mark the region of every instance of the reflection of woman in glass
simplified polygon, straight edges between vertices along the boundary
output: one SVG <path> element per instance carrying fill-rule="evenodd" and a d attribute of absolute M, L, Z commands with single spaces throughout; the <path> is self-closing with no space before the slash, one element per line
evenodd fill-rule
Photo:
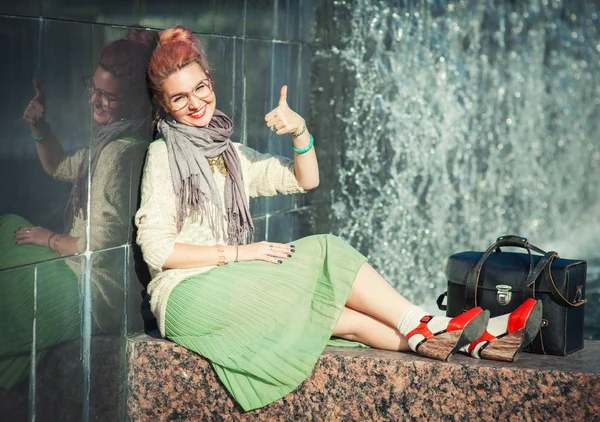
<path fill-rule="evenodd" d="M 96 72 L 85 81 L 93 111 L 93 139 L 91 148 L 84 148 L 71 155 L 65 155 L 60 143 L 45 119 L 45 100 L 40 82 L 34 78 L 35 96 L 24 111 L 24 118 L 30 125 L 37 152 L 44 170 L 57 180 L 72 182 L 72 188 L 64 215 L 65 233 L 55 233 L 45 228 L 32 225 L 21 217 L 10 215 L 0 216 L 0 269 L 22 266 L 80 252 L 88 248 L 94 250 L 126 244 L 131 232 L 131 218 L 135 212 L 137 187 L 145 152 L 151 135 L 151 106 L 146 80 L 146 68 L 151 51 L 151 32 L 131 31 L 127 39 L 114 41 L 102 50 Z M 36 342 L 39 350 L 79 336 L 79 282 L 82 263 L 75 259 L 69 262 L 55 261 L 38 265 L 36 313 L 37 317 Z M 0 386 L 9 387 L 24 377 L 28 369 L 32 336 L 31 324 L 33 313 L 33 266 L 0 272 L 0 318 L 11 330 L 0 344 Z M 92 279 L 92 300 L 95 324 L 102 329 L 111 325 L 122 312 L 111 300 L 122 290 L 122 280 L 114 280 L 99 259 L 94 259 Z"/>
<path fill-rule="evenodd" d="M 88 175 L 91 175 L 91 230 L 90 249 L 95 250 L 126 243 L 129 213 L 122 214 L 122 203 L 128 205 L 129 189 L 123 189 L 123 180 L 114 177 L 115 173 L 123 170 L 119 165 L 127 165 L 132 158 L 139 162 L 143 155 L 136 151 L 135 144 L 150 138 L 151 110 L 145 81 L 140 72 L 144 67 L 147 55 L 146 50 L 140 47 L 141 43 L 129 40 L 119 40 L 112 43 L 102 51 L 99 64 L 93 76 L 84 79 L 93 108 L 94 138 L 91 150 L 83 149 L 71 156 L 65 156 L 59 142 L 44 118 L 44 98 L 39 81 L 34 79 L 36 94 L 25 111 L 24 118 L 30 125 L 37 152 L 44 170 L 56 179 L 72 182 L 73 186 L 65 212 L 65 234 L 56 234 L 44 228 L 27 226 L 20 228 L 15 235 L 18 245 L 33 244 L 51 249 L 63 255 L 70 255 L 84 250 L 86 245 L 85 227 L 88 191 Z"/>
<path fill-rule="evenodd" d="M 225 386 L 244 410 L 258 408 L 284 396 L 306 379 L 332 335 L 388 350 L 413 350 L 430 357 L 447 360 L 460 349 L 475 343 L 488 327 L 488 350 L 501 349 L 504 357 L 512 359 L 537 331 L 541 320 L 538 302 L 532 301 L 519 311 L 522 332 L 513 334 L 514 324 L 507 329 L 506 318 L 488 320 L 488 312 L 477 307 L 453 319 L 429 315 L 396 292 L 352 247 L 331 235 L 310 236 L 288 244 L 269 242 L 252 243 L 253 225 L 248 208 L 248 197 L 299 193 L 317 186 L 319 178 L 313 140 L 302 118 L 287 106 L 287 87 L 282 87 L 278 106 L 265 116 L 266 125 L 279 135 L 291 134 L 294 146 L 294 161 L 261 153 L 229 140 L 232 133 L 232 121 L 216 108 L 216 98 L 205 57 L 199 42 L 187 29 L 177 27 L 162 32 L 160 46 L 155 50 L 149 66 L 149 77 L 155 96 L 168 115 L 157 124 L 163 139 L 150 144 L 142 182 L 142 202 L 137 214 L 138 241 L 154 278 L 149 286 L 152 309 L 158 320 L 162 335 L 208 358 Z M 512 343 L 494 339 L 506 332 Z"/>

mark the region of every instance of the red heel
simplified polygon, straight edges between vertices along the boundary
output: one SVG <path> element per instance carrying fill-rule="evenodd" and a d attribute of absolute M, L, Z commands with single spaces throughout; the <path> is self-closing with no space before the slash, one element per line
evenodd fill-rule
<path fill-rule="evenodd" d="M 468 349 L 470 354 L 474 357 L 494 360 L 507 361 L 517 361 L 520 351 L 530 343 L 538 333 L 541 326 L 542 316 L 542 301 L 528 298 L 521 306 L 511 313 L 507 315 L 497 317 L 490 320 L 490 324 L 504 324 L 506 327 L 503 334 L 495 336 L 486 331 L 483 334 L 479 339 L 471 344 Z"/>
<path fill-rule="evenodd" d="M 489 311 L 485 311 L 480 308 L 473 308 L 452 319 L 448 320 L 445 327 L 437 327 L 442 328 L 433 333 L 427 325 L 435 317 L 432 315 L 428 315 L 422 318 L 419 326 L 407 334 L 406 337 L 412 350 L 421 355 L 435 359 L 445 361 L 449 361 L 456 352 L 462 347 L 470 343 L 481 336 L 487 325 L 489 318 Z"/>

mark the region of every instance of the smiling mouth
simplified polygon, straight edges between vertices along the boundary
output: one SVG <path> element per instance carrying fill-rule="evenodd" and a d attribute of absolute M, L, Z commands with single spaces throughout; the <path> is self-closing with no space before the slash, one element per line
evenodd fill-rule
<path fill-rule="evenodd" d="M 207 105 L 205 105 L 205 106 L 198 110 L 193 113 L 189 114 L 190 117 L 194 119 L 198 119 L 202 118 L 205 114 L 207 109 Z"/>

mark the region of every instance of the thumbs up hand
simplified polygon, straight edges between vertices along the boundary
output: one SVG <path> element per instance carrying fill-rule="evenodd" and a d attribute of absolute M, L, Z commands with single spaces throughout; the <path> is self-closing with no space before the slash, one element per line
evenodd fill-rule
<path fill-rule="evenodd" d="M 281 88 L 279 100 L 277 107 L 267 114 L 265 118 L 266 125 L 273 131 L 280 135 L 297 133 L 301 132 L 304 126 L 304 119 L 294 111 L 290 109 L 287 103 L 287 86 L 285 85 Z"/>
<path fill-rule="evenodd" d="M 45 99 L 44 94 L 41 88 L 41 84 L 37 78 L 33 78 L 33 85 L 36 92 L 35 96 L 29 103 L 24 112 L 23 119 L 32 126 L 32 130 L 38 128 L 43 128 L 46 124 L 45 117 Z"/>

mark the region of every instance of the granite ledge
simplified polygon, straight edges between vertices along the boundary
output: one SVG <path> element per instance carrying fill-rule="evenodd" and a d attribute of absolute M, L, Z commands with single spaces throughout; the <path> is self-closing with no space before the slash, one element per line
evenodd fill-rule
<path fill-rule="evenodd" d="M 127 401 L 127 419 L 131 421 L 192 421 L 200 420 L 287 421 L 296 420 L 335 421 L 390 420 L 465 421 L 475 419 L 483 421 L 600 421 L 600 341 L 587 341 L 583 350 L 567 357 L 545 356 L 524 353 L 518 362 L 512 363 L 478 360 L 462 355 L 447 363 L 424 358 L 411 353 L 399 353 L 368 349 L 327 348 L 319 360 L 312 374 L 297 390 L 280 400 L 264 408 L 244 413 L 220 384 L 207 360 L 167 340 L 138 335 L 129 339 Z"/>

